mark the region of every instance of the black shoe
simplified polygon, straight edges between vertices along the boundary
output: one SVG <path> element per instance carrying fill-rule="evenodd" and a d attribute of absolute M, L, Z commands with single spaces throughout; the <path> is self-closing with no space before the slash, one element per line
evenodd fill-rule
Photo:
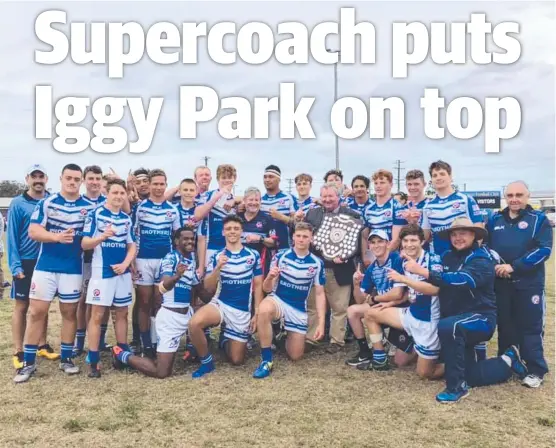
<path fill-rule="evenodd" d="M 91 364 L 90 369 L 90 371 L 88 375 L 89 378 L 93 378 L 97 379 L 101 377 L 101 374 L 100 369 L 99 369 L 97 364 Z"/>
<path fill-rule="evenodd" d="M 388 358 L 387 357 L 384 361 L 380 362 L 373 359 L 371 363 L 372 367 L 373 370 L 382 371 L 386 371 L 390 370 L 390 367 Z"/>
<path fill-rule="evenodd" d="M 365 371 L 371 370 L 373 369 L 372 364 L 372 360 L 370 359 L 356 366 L 357 371 L 358 370 Z"/>
<path fill-rule="evenodd" d="M 356 367 L 362 364 L 368 363 L 371 361 L 372 357 L 371 353 L 367 354 L 363 354 L 359 351 L 354 357 L 350 358 L 345 361 L 346 365 Z"/>

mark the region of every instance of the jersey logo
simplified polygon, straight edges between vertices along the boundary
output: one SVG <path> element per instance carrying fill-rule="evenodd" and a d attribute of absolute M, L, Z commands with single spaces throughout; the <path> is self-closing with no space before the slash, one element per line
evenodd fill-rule
<path fill-rule="evenodd" d="M 285 204 L 285 200 L 283 199 L 282 198 L 279 202 L 280 205 L 284 205 Z"/>
<path fill-rule="evenodd" d="M 528 227 L 528 223 L 524 221 L 520 221 L 522 222 L 519 222 L 518 227 L 523 230 L 527 228 Z"/>
<path fill-rule="evenodd" d="M 311 266 L 311 267 L 308 268 L 308 272 L 307 276 L 311 276 L 314 275 L 315 271 L 315 268 Z"/>
<path fill-rule="evenodd" d="M 83 216 L 87 215 L 87 210 L 83 208 L 83 209 L 80 210 L 80 214 Z"/>
<path fill-rule="evenodd" d="M 172 213 L 173 212 L 170 211 L 166 212 L 166 218 L 167 220 L 171 220 L 172 218 Z"/>
<path fill-rule="evenodd" d="M 93 292 L 93 295 L 96 297 L 100 296 L 100 291 L 99 289 L 95 289 Z"/>
<path fill-rule="evenodd" d="M 257 229 L 258 228 L 262 228 L 263 226 L 262 222 L 258 221 L 256 224 Z"/>
<path fill-rule="evenodd" d="M 502 230 L 506 227 L 502 225 L 503 226 L 495 226 L 494 228 L 495 232 L 497 230 Z"/>
<path fill-rule="evenodd" d="M 460 208 L 460 204 L 459 202 L 455 202 L 452 206 L 453 209 L 458 209 Z"/>
<path fill-rule="evenodd" d="M 388 211 L 385 211 L 384 215 L 387 219 L 388 218 L 391 216 L 391 211 L 387 210 Z"/>
<path fill-rule="evenodd" d="M 246 262 L 247 265 L 251 265 L 254 264 L 254 259 L 251 257 L 247 259 Z"/>
<path fill-rule="evenodd" d="M 35 291 L 36 287 L 36 286 L 35 282 L 32 282 L 31 286 L 31 290 L 34 291 Z"/>
<path fill-rule="evenodd" d="M 540 299 L 539 295 L 533 295 L 531 299 L 532 303 L 536 305 L 540 303 Z"/>

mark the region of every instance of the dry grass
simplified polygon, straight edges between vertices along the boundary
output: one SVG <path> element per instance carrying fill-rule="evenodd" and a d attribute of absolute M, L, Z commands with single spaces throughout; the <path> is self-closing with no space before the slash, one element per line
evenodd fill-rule
<path fill-rule="evenodd" d="M 295 365 L 279 357 L 273 376 L 266 381 L 255 381 L 250 376 L 259 358 L 253 354 L 245 367 L 235 368 L 218 362 L 216 372 L 205 379 L 193 381 L 190 376 L 191 366 L 185 369 L 181 361 L 177 363 L 175 377 L 163 381 L 150 379 L 138 374 L 125 374 L 106 368 L 101 380 L 90 380 L 84 375 L 68 378 L 58 371 L 56 363 L 41 360 L 38 373 L 28 384 L 14 385 L 12 381 L 10 317 L 12 305 L 8 299 L 0 301 L 0 436 L 0 446 L 30 445 L 35 446 L 130 446 L 190 447 L 303 446 L 460 447 L 554 447 L 554 383 L 552 373 L 540 390 L 528 390 L 515 381 L 499 386 L 475 389 L 465 401 L 455 406 L 438 405 L 433 398 L 443 387 L 443 383 L 420 381 L 412 372 L 400 370 L 381 374 L 354 370 L 343 365 L 346 354 L 330 355 L 314 353 Z M 554 308 L 553 265 L 551 264 L 546 342 L 546 354 L 554 370 Z M 50 313 L 50 341 L 59 346 L 59 314 L 54 306 Z M 488 349 L 495 351 L 495 341 Z"/>

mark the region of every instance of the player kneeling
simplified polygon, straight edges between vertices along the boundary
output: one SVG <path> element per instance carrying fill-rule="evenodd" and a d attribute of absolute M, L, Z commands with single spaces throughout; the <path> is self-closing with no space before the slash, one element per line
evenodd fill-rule
<path fill-rule="evenodd" d="M 193 311 L 191 304 L 192 297 L 198 292 L 200 281 L 197 274 L 195 258 L 193 254 L 195 247 L 195 228 L 188 226 L 184 226 L 176 231 L 174 235 L 175 250 L 166 255 L 162 261 L 161 270 L 162 279 L 159 285 L 159 289 L 162 295 L 162 301 L 161 306 L 156 316 L 157 344 L 157 353 L 156 360 L 145 357 L 136 356 L 128 350 L 124 350 L 120 347 L 113 347 L 113 359 L 115 368 L 121 368 L 122 364 L 127 364 L 148 376 L 162 379 L 171 375 L 177 350 L 182 336 L 186 333 Z"/>
<path fill-rule="evenodd" d="M 310 224 L 302 222 L 296 225 L 293 237 L 294 246 L 290 249 L 281 250 L 274 256 L 269 273 L 263 284 L 263 290 L 269 294 L 262 302 L 257 313 L 257 327 L 261 349 L 261 363 L 252 376 L 259 379 L 270 375 L 273 364 L 271 345 L 272 341 L 272 321 L 284 320 L 284 327 L 287 332 L 286 351 L 290 359 L 294 361 L 299 360 L 304 354 L 307 325 L 307 302 L 311 289 L 315 287 L 315 298 L 317 305 L 318 320 L 319 324 L 314 336 L 317 341 L 324 336 L 324 331 L 326 308 L 326 301 L 324 289 L 325 279 L 324 264 L 319 258 L 309 252 L 309 248 L 312 240 L 313 230 Z"/>
<path fill-rule="evenodd" d="M 238 216 L 230 215 L 223 219 L 223 232 L 226 243 L 225 249 L 214 254 L 208 266 L 207 275 L 204 280 L 204 288 L 209 292 L 216 292 L 214 298 L 205 306 L 198 310 L 190 321 L 189 330 L 191 341 L 198 353 L 202 366 L 192 374 L 193 378 L 199 378 L 215 370 L 212 356 L 209 352 L 204 329 L 221 324 L 220 347 L 225 352 L 232 364 L 238 365 L 244 362 L 249 334 L 256 330 L 256 314 L 262 299 L 262 275 L 260 255 L 255 250 L 242 246 L 241 237 L 244 222 Z M 251 319 L 252 294 L 255 300 L 255 316 Z"/>
<path fill-rule="evenodd" d="M 437 326 L 440 315 L 440 310 L 438 298 L 438 288 L 426 281 L 424 277 L 409 273 L 405 267 L 406 262 L 414 262 L 432 271 L 442 272 L 442 265 L 439 257 L 426 251 L 422 247 L 424 240 L 424 232 L 417 224 L 411 224 L 403 227 L 400 232 L 400 236 L 404 261 L 404 276 L 392 268 L 388 270 L 388 278 L 397 285 L 405 285 L 408 289 L 409 306 L 405 308 L 392 308 L 382 309 L 372 308 L 365 314 L 365 324 L 369 330 L 371 342 L 373 346 L 373 368 L 377 367 L 377 370 L 386 370 L 388 366 L 388 359 L 381 356 L 384 350 L 382 341 L 383 337 L 381 325 L 406 331 L 413 339 L 418 356 L 416 372 L 422 377 L 431 379 L 442 377 L 444 369 L 442 365 L 436 364 L 440 351 L 440 343 L 437 331 Z"/>
<path fill-rule="evenodd" d="M 389 236 L 384 230 L 376 229 L 369 234 L 369 247 L 374 256 L 375 260 L 367 269 L 364 274 L 358 268 L 353 277 L 353 288 L 356 304 L 350 306 L 347 311 L 349 321 L 358 344 L 359 350 L 357 355 L 345 361 L 347 365 L 354 366 L 361 370 L 375 369 L 380 370 L 388 367 L 387 354 L 381 349 L 377 349 L 372 353 L 365 336 L 365 331 L 362 321 L 366 314 L 372 310 L 385 310 L 391 307 L 406 306 L 405 291 L 404 285 L 398 285 L 388 279 L 388 270 L 392 269 L 403 274 L 402 259 L 398 252 L 390 252 L 388 248 L 389 244 Z M 394 360 L 396 365 L 400 366 L 408 364 L 413 358 L 413 340 L 405 331 L 394 328 L 389 328 L 388 339 L 397 349 Z"/>
<path fill-rule="evenodd" d="M 120 209 L 127 197 L 125 181 L 117 179 L 107 182 L 107 199 L 105 203 L 90 213 L 84 227 L 84 235 L 81 245 L 84 250 L 94 249 L 91 267 L 91 276 L 86 301 L 91 306 L 91 317 L 87 327 L 89 351 L 87 360 L 90 364 L 89 378 L 100 378 L 99 360 L 100 362 L 99 348 L 101 333 L 101 326 L 107 307 L 115 308 L 115 332 L 118 345 L 125 349 L 129 349 L 127 345 L 127 319 L 128 307 L 132 302 L 132 280 L 129 267 L 136 254 L 136 245 L 133 239 L 131 218 Z"/>

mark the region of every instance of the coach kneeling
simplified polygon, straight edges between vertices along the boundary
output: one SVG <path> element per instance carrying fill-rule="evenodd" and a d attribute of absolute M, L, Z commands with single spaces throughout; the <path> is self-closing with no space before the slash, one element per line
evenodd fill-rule
<path fill-rule="evenodd" d="M 437 395 L 436 400 L 442 403 L 456 402 L 468 395 L 470 386 L 475 387 L 496 384 L 508 380 L 513 372 L 522 377 L 527 369 L 520 359 L 519 350 L 514 346 L 509 347 L 502 356 L 481 361 L 476 360 L 474 346 L 491 338 L 496 328 L 496 310 L 494 289 L 495 271 L 495 264 L 490 254 L 486 249 L 479 246 L 478 241 L 486 239 L 487 233 L 482 227 L 477 227 L 468 218 L 459 218 L 454 221 L 449 229 L 439 234 L 441 238 L 451 240 L 451 249 L 442 256 L 443 272 L 430 271 L 428 275 L 429 281 L 440 288 L 439 293 L 441 316 L 438 326 L 438 333 L 441 344 L 441 351 L 445 364 L 446 389 Z"/>

